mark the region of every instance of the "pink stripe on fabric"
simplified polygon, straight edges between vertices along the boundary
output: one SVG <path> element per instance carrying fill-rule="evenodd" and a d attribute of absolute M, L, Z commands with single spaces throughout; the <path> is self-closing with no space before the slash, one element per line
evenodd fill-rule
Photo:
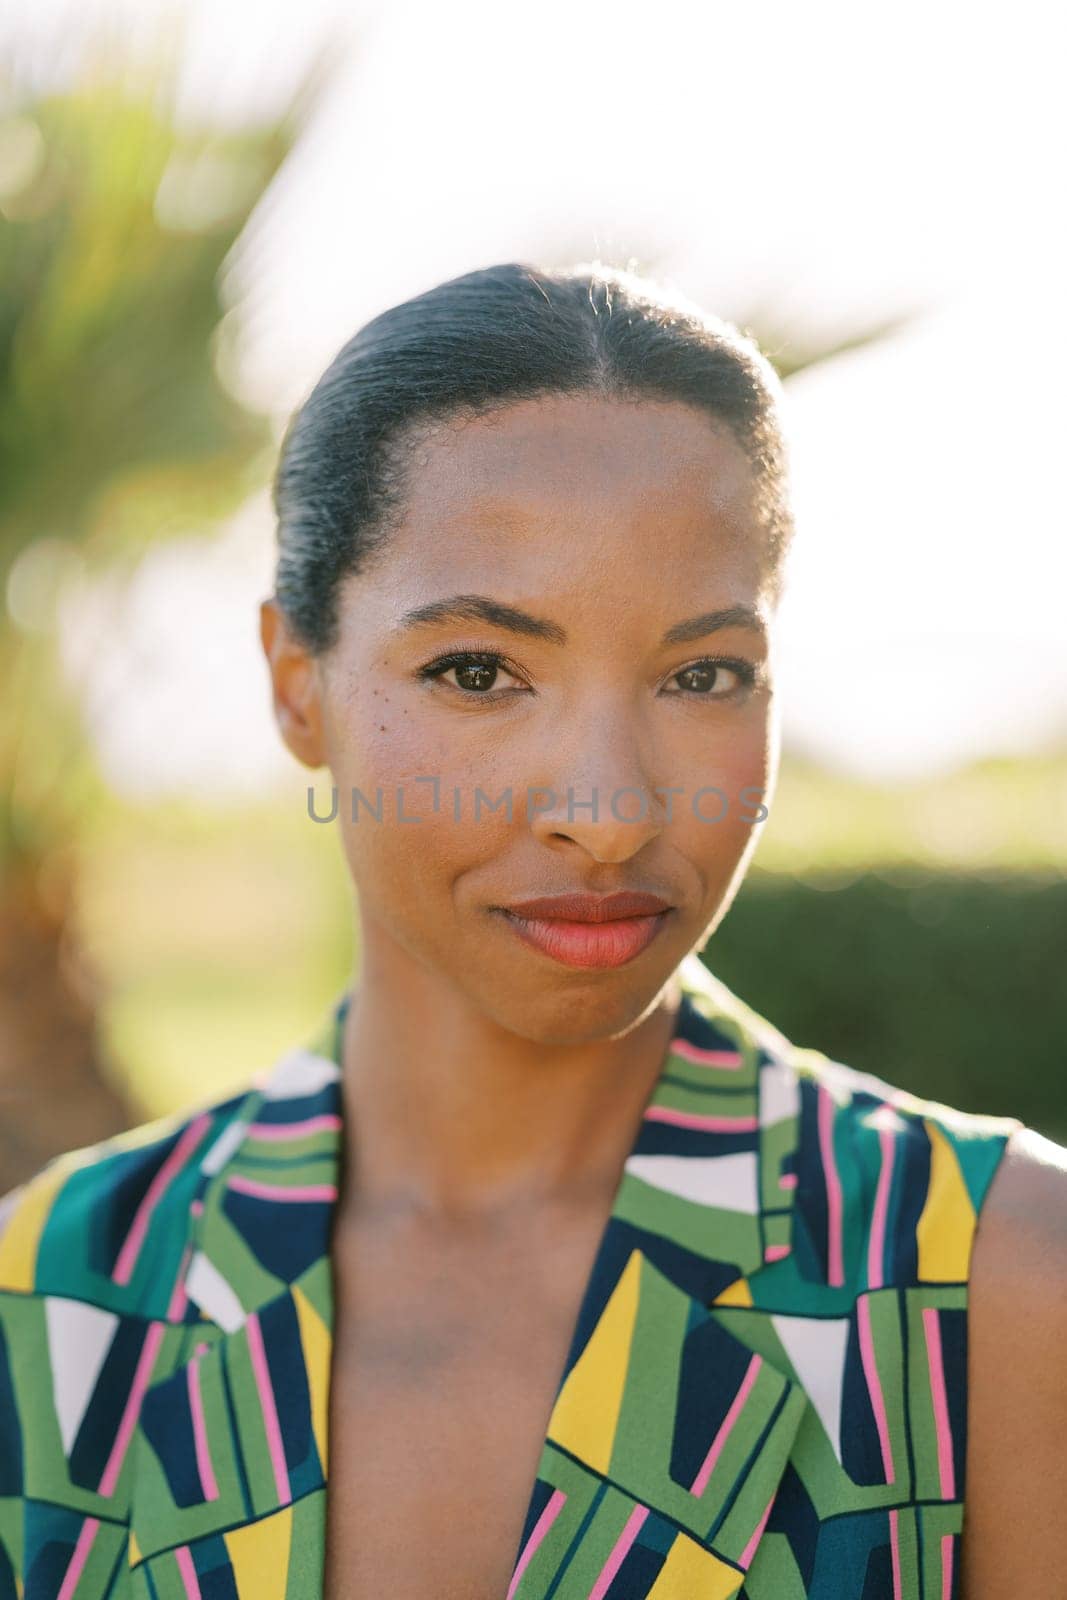
<path fill-rule="evenodd" d="M 187 1267 L 192 1254 L 193 1244 L 187 1244 L 183 1252 L 175 1281 L 174 1287 L 166 1315 L 168 1321 L 181 1321 L 188 1302 L 185 1290 L 185 1279 Z"/>
<path fill-rule="evenodd" d="M 952 1501 L 955 1497 L 953 1445 L 946 1395 L 939 1318 L 936 1308 L 925 1307 L 922 1314 L 927 1350 L 932 1403 L 937 1439 L 939 1475 L 942 1497 Z"/>
<path fill-rule="evenodd" d="M 124 1285 L 129 1282 L 145 1238 L 152 1215 L 167 1188 L 187 1162 L 192 1152 L 201 1141 L 212 1120 L 208 1113 L 202 1113 L 189 1124 L 171 1152 L 156 1173 L 138 1207 L 112 1273 L 113 1282 Z"/>
<path fill-rule="evenodd" d="M 842 1240 L 842 1192 L 833 1147 L 833 1125 L 835 1102 L 825 1086 L 818 1089 L 818 1128 L 821 1160 L 823 1164 L 827 1201 L 828 1243 L 828 1281 L 831 1286 L 840 1287 L 844 1282 Z"/>
<path fill-rule="evenodd" d="M 942 1575 L 941 1586 L 941 1600 L 952 1600 L 954 1557 L 954 1536 L 950 1533 L 942 1536 L 940 1546 Z"/>
<path fill-rule="evenodd" d="M 174 1553 L 185 1591 L 188 1600 L 202 1600 L 200 1588 L 191 1552 L 188 1546 L 181 1546 L 176 1548 Z"/>
<path fill-rule="evenodd" d="M 292 1498 L 280 1426 L 258 1315 L 252 1312 L 246 1320 L 250 1358 L 262 1408 L 264 1426 L 279 1499 L 284 1504 L 288 1504 Z"/>
<path fill-rule="evenodd" d="M 645 1120 L 669 1123 L 674 1125 L 711 1131 L 734 1132 L 749 1132 L 758 1129 L 758 1118 L 754 1116 L 729 1117 L 683 1111 L 663 1106 L 650 1106 L 645 1113 Z"/>
<path fill-rule="evenodd" d="M 868 1253 L 868 1283 L 871 1288 L 881 1288 L 884 1284 L 884 1248 L 889 1197 L 891 1188 L 894 1157 L 894 1142 L 891 1132 L 883 1127 L 879 1132 L 881 1164 L 873 1207 Z"/>
<path fill-rule="evenodd" d="M 332 1184 L 292 1186 L 270 1184 L 238 1175 L 228 1178 L 228 1187 L 232 1190 L 269 1201 L 294 1202 L 333 1201 L 337 1195 L 337 1188 Z"/>
<path fill-rule="evenodd" d="M 219 1491 L 210 1456 L 200 1382 L 200 1358 L 199 1355 L 187 1364 L 187 1383 L 193 1431 L 196 1462 L 205 1501 L 213 1501 L 219 1498 Z"/>
<path fill-rule="evenodd" d="M 745 1571 L 749 1568 L 770 1515 L 774 1503 L 775 1495 L 773 1494 L 748 1544 L 740 1557 L 740 1565 Z"/>
<path fill-rule="evenodd" d="M 87 1561 L 100 1524 L 98 1519 L 87 1517 L 83 1522 L 72 1555 L 56 1600 L 71 1600 Z"/>
<path fill-rule="evenodd" d="M 530 1561 L 565 1504 L 567 1496 L 563 1491 L 557 1488 L 550 1497 L 535 1525 L 517 1564 L 509 1586 L 505 1600 L 513 1600 L 513 1596 Z"/>
<path fill-rule="evenodd" d="M 787 1244 L 778 1243 L 780 1244 L 768 1244 L 765 1249 L 764 1254 L 764 1261 L 768 1263 L 780 1260 L 790 1255 L 791 1251 L 791 1247 Z"/>
<path fill-rule="evenodd" d="M 798 1174 L 794 1172 L 781 1174 L 779 1181 L 779 1188 L 783 1190 L 793 1190 L 797 1188 L 798 1184 Z"/>
<path fill-rule="evenodd" d="M 762 1365 L 762 1357 L 754 1354 L 750 1361 L 743 1380 L 707 1454 L 690 1488 L 692 1494 L 699 1496 L 706 1487 L 715 1466 L 755 1383 Z"/>
<path fill-rule="evenodd" d="M 588 1600 L 603 1600 L 613 1580 L 649 1513 L 648 1507 L 638 1504 L 631 1513 L 622 1532 L 589 1595 Z"/>
<path fill-rule="evenodd" d="M 103 1496 L 111 1497 L 117 1484 L 126 1452 L 133 1434 L 143 1395 L 147 1387 L 165 1331 L 163 1323 L 152 1323 L 148 1330 L 135 1371 L 126 1405 L 112 1449 L 97 1491 Z"/>
<path fill-rule="evenodd" d="M 339 1115 L 332 1113 L 324 1113 L 297 1122 L 281 1123 L 257 1122 L 250 1124 L 246 1131 L 246 1137 L 260 1140 L 281 1141 L 307 1137 L 324 1131 L 336 1131 L 342 1129 L 342 1120 Z"/>
<path fill-rule="evenodd" d="M 672 1040 L 669 1051 L 694 1064 L 729 1070 L 738 1070 L 744 1065 L 741 1053 L 735 1050 L 716 1050 L 702 1048 L 683 1038 Z"/>
<path fill-rule="evenodd" d="M 878 1372 L 871 1326 L 869 1301 L 862 1297 L 857 1304 L 857 1316 L 862 1364 L 878 1433 L 886 1483 L 892 1485 L 895 1481 L 894 1466 L 883 1393 Z"/>
<path fill-rule="evenodd" d="M 902 1600 L 902 1587 L 899 1544 L 898 1513 L 895 1509 L 889 1511 L 889 1520 L 892 1564 L 893 1600 Z"/>

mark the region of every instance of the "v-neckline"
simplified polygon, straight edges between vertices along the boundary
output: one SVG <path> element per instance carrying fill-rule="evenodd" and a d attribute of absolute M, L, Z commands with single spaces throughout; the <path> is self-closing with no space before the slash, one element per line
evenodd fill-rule
<path fill-rule="evenodd" d="M 637 1150 L 649 1115 L 660 1105 L 665 1074 L 679 1044 L 686 1048 L 692 1044 L 694 1009 L 690 991 L 693 973 L 683 965 L 674 972 L 680 991 L 669 1034 L 620 1166 L 605 1219 L 601 1227 L 578 1301 L 562 1367 L 555 1382 L 538 1449 L 534 1476 L 527 1492 L 519 1540 L 511 1564 L 507 1590 L 500 1600 L 514 1600 L 523 1574 L 531 1530 L 538 1512 L 539 1471 L 550 1442 L 566 1383 L 616 1286 L 624 1264 L 618 1248 L 620 1227 L 626 1227 L 620 1208 L 626 1185 L 628 1165 Z M 343 1168 L 345 1140 L 348 1132 L 343 1095 L 345 1026 L 352 999 L 352 992 L 347 990 L 334 1005 L 331 1058 L 339 1073 L 336 1088 L 340 1123 L 338 1149 L 338 1182 L 329 1225 L 330 1246 L 327 1263 L 331 1324 L 335 1322 L 337 1295 L 337 1270 L 332 1246 L 340 1203 L 340 1175 Z M 329 1461 L 323 1467 L 327 1522 L 329 1513 Z M 331 1341 L 328 1393 L 332 1391 L 334 1352 Z"/>

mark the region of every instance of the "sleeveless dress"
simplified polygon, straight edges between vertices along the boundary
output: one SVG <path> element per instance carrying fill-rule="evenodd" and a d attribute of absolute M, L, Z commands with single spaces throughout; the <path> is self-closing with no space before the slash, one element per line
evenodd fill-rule
<path fill-rule="evenodd" d="M 684 990 L 676 1028 L 629 1154 L 586 1286 L 552 1410 L 505 1600 L 944 1600 L 958 1596 L 966 1436 L 967 1281 L 976 1219 L 1015 1120 L 977 1117 L 924 1101 L 786 1039 L 689 955 L 679 968 Z M 244 1093 L 55 1159 L 18 1194 L 0 1241 L 0 1600 L 322 1600 L 332 1291 L 330 1229 L 338 1190 L 342 1128 L 340 1064 L 346 993 L 310 1037 Z"/>

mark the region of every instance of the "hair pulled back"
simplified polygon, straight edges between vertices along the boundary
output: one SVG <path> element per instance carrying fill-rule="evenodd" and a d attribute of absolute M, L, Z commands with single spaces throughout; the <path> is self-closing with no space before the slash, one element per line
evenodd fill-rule
<path fill-rule="evenodd" d="M 595 263 L 554 271 L 508 262 L 461 275 L 388 309 L 368 322 L 345 344 L 293 418 L 284 439 L 273 490 L 279 537 L 274 596 L 296 636 L 313 655 L 326 654 L 338 637 L 338 587 L 346 575 L 360 572 L 385 540 L 403 506 L 405 450 L 425 426 L 452 417 L 479 415 L 537 395 L 585 393 L 608 398 L 671 400 L 695 407 L 730 429 L 752 466 L 771 569 L 777 574 L 792 532 L 785 451 L 779 418 L 780 381 L 756 344 L 732 325 L 631 271 Z"/>

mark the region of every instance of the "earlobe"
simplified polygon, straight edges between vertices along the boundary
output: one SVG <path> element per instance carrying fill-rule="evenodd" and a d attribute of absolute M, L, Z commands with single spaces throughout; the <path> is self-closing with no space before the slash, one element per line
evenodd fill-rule
<path fill-rule="evenodd" d="M 292 634 L 275 600 L 271 597 L 260 604 L 260 636 L 271 677 L 274 715 L 284 742 L 293 755 L 303 764 L 313 769 L 326 765 L 321 712 L 321 677 L 315 660 Z"/>

